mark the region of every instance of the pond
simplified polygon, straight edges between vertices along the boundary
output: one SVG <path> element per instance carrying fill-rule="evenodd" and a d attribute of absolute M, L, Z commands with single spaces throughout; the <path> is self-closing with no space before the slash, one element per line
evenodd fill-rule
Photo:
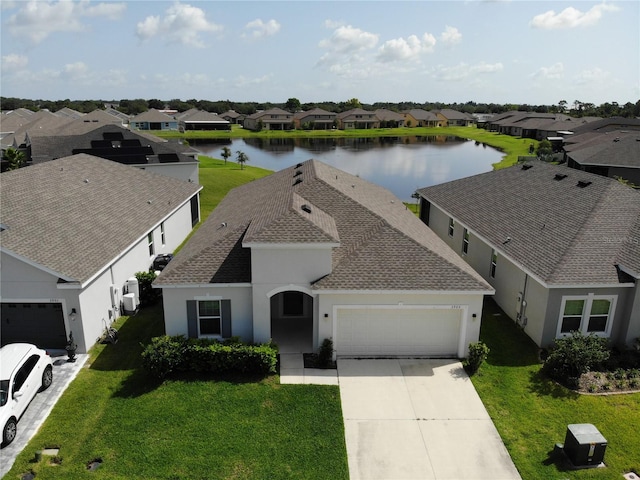
<path fill-rule="evenodd" d="M 229 161 L 235 161 L 237 150 L 246 153 L 251 165 L 276 171 L 313 158 L 387 188 L 403 201 L 412 201 L 411 196 L 416 189 L 493 170 L 492 164 L 499 162 L 504 154 L 491 147 L 471 140 L 442 135 L 437 136 L 388 137 L 356 138 L 352 137 L 330 138 L 258 138 L 190 140 L 190 145 L 204 155 L 220 159 L 223 146 L 229 147 L 233 154 Z"/>

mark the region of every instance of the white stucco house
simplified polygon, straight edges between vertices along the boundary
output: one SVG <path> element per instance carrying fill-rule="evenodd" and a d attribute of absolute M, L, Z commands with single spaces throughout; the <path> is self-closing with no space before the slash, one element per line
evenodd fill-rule
<path fill-rule="evenodd" d="M 615 345 L 632 346 L 640 336 L 640 192 L 612 179 L 562 166 L 531 160 L 511 167 L 420 189 L 422 220 L 495 288 L 495 301 L 530 337 L 538 346 L 545 348 L 574 331 L 605 337 Z"/>
<path fill-rule="evenodd" d="M 0 337 L 2 344 L 24 341 L 49 349 L 64 348 L 71 332 L 80 352 L 86 352 L 121 313 L 125 284 L 137 271 L 148 271 L 156 254 L 172 252 L 186 237 L 199 220 L 199 185 L 142 170 L 85 154 L 79 154 L 0 174 L 0 244 L 1 262 L 0 291 L 1 302 Z"/>
<path fill-rule="evenodd" d="M 222 338 L 238 336 L 247 341 L 264 342 L 273 339 L 284 352 L 310 352 L 316 350 L 325 338 L 332 338 L 337 356 L 372 356 L 405 355 L 465 357 L 469 343 L 478 340 L 484 296 L 495 292 L 491 286 L 387 190 L 315 160 L 309 160 L 232 190 L 153 283 L 163 290 L 165 328 L 168 335 Z"/>

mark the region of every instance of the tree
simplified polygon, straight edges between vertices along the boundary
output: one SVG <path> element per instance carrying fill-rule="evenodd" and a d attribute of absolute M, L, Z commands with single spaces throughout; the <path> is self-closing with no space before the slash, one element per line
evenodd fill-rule
<path fill-rule="evenodd" d="M 238 150 L 236 153 L 237 158 L 237 162 L 241 165 L 241 171 L 244 167 L 244 165 L 248 160 L 249 162 L 249 158 L 247 154 L 243 152 Z"/>
<path fill-rule="evenodd" d="M 553 150 L 552 145 L 550 141 L 545 139 L 539 142 L 538 147 L 536 152 L 538 157 L 539 158 L 546 161 L 550 159 L 551 155 L 553 154 Z"/>
<path fill-rule="evenodd" d="M 232 157 L 232 153 L 229 147 L 225 146 L 222 149 L 221 156 L 223 157 L 225 164 L 226 165 L 228 158 Z"/>
<path fill-rule="evenodd" d="M 159 110 L 164 109 L 164 102 L 158 99 L 151 99 L 149 100 L 148 101 L 148 108 L 151 109 L 155 109 Z"/>
<path fill-rule="evenodd" d="M 18 169 L 22 167 L 26 164 L 26 157 L 24 152 L 18 150 L 12 147 L 8 147 L 4 152 L 3 159 L 7 161 L 8 165 L 7 170 L 14 170 Z"/>
<path fill-rule="evenodd" d="M 284 109 L 292 113 L 295 113 L 301 110 L 301 105 L 300 101 L 296 98 L 289 98 L 286 103 L 284 107 Z"/>

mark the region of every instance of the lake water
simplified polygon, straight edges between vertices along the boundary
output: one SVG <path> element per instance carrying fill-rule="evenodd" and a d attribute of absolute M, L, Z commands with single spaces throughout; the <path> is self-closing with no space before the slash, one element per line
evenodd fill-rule
<path fill-rule="evenodd" d="M 246 153 L 251 165 L 276 171 L 313 158 L 387 188 L 403 201 L 412 201 L 411 196 L 416 189 L 493 170 L 491 165 L 500 161 L 503 154 L 494 148 L 469 140 L 448 136 L 415 137 L 329 138 L 264 139 L 260 138 L 202 140 L 190 140 L 190 145 L 204 155 L 219 158 L 223 147 L 228 146 L 233 154 L 229 161 L 235 161 L 237 150 Z"/>

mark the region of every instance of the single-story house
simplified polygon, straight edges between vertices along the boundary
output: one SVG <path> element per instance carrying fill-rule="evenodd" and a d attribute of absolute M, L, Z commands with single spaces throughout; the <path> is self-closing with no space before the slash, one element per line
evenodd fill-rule
<path fill-rule="evenodd" d="M 612 179 L 534 160 L 507 168 L 421 189 L 421 219 L 495 288 L 495 300 L 507 314 L 517 322 L 539 347 L 547 348 L 556 339 L 577 331 L 609 338 L 613 343 L 631 345 L 640 335 L 640 193 Z"/>
<path fill-rule="evenodd" d="M 179 128 L 181 131 L 200 130 L 230 130 L 231 126 L 230 122 L 214 113 L 196 109 L 194 108 L 176 115 L 175 117 L 179 122 Z"/>
<path fill-rule="evenodd" d="M 422 109 L 412 109 L 407 111 L 401 112 L 405 120 L 404 124 L 409 127 L 439 127 L 443 125 L 443 120 L 438 118 L 436 114 Z"/>
<path fill-rule="evenodd" d="M 493 293 L 492 287 L 388 191 L 365 180 L 315 160 L 309 160 L 232 190 L 156 279 L 153 286 L 163 289 L 165 328 L 167 334 L 203 338 L 223 338 L 237 336 L 247 341 L 262 342 L 275 341 L 283 352 L 312 352 L 326 339 L 332 339 L 337 356 L 419 355 L 424 356 L 465 357 L 470 342 L 478 341 L 484 295 Z"/>
<path fill-rule="evenodd" d="M 379 121 L 380 128 L 394 128 L 403 127 L 405 119 L 403 115 L 393 111 L 386 109 L 378 109 L 374 112 Z"/>
<path fill-rule="evenodd" d="M 474 124 L 475 118 L 471 115 L 466 113 L 451 109 L 441 109 L 439 110 L 434 110 L 433 112 L 442 123 L 441 126 L 469 126 Z"/>
<path fill-rule="evenodd" d="M 131 118 L 129 125 L 131 129 L 144 130 L 178 130 L 178 120 L 167 114 L 156 109 L 150 109 L 147 111 L 139 114 Z"/>
<path fill-rule="evenodd" d="M 327 111 L 320 108 L 315 108 L 310 110 L 295 113 L 293 117 L 294 119 L 294 125 L 296 129 L 303 129 L 307 128 L 313 130 L 325 130 L 335 128 L 336 124 L 336 113 Z"/>
<path fill-rule="evenodd" d="M 379 128 L 379 120 L 374 112 L 365 110 L 361 108 L 356 108 L 337 114 L 338 127 L 343 130 L 354 129 L 362 129 Z"/>
<path fill-rule="evenodd" d="M 136 272 L 149 270 L 156 255 L 172 252 L 186 237 L 200 218 L 199 201 L 199 185 L 156 174 L 85 154 L 79 154 L 0 174 L 0 248 L 2 271 L 0 282 L 0 339 L 2 344 L 14 342 L 29 342 L 48 349 L 64 348 L 71 332 L 80 352 L 86 352 L 129 304 L 129 310 L 134 311 L 135 282 L 130 281 Z"/>
<path fill-rule="evenodd" d="M 279 108 L 274 108 L 255 113 L 246 117 L 244 121 L 244 128 L 256 131 L 261 130 L 290 130 L 294 128 L 293 114 Z"/>
<path fill-rule="evenodd" d="M 236 124 L 243 125 L 246 115 L 242 114 L 239 113 L 233 110 L 229 110 L 225 112 L 220 114 L 219 116 L 224 119 L 228 121 L 232 124 Z"/>

